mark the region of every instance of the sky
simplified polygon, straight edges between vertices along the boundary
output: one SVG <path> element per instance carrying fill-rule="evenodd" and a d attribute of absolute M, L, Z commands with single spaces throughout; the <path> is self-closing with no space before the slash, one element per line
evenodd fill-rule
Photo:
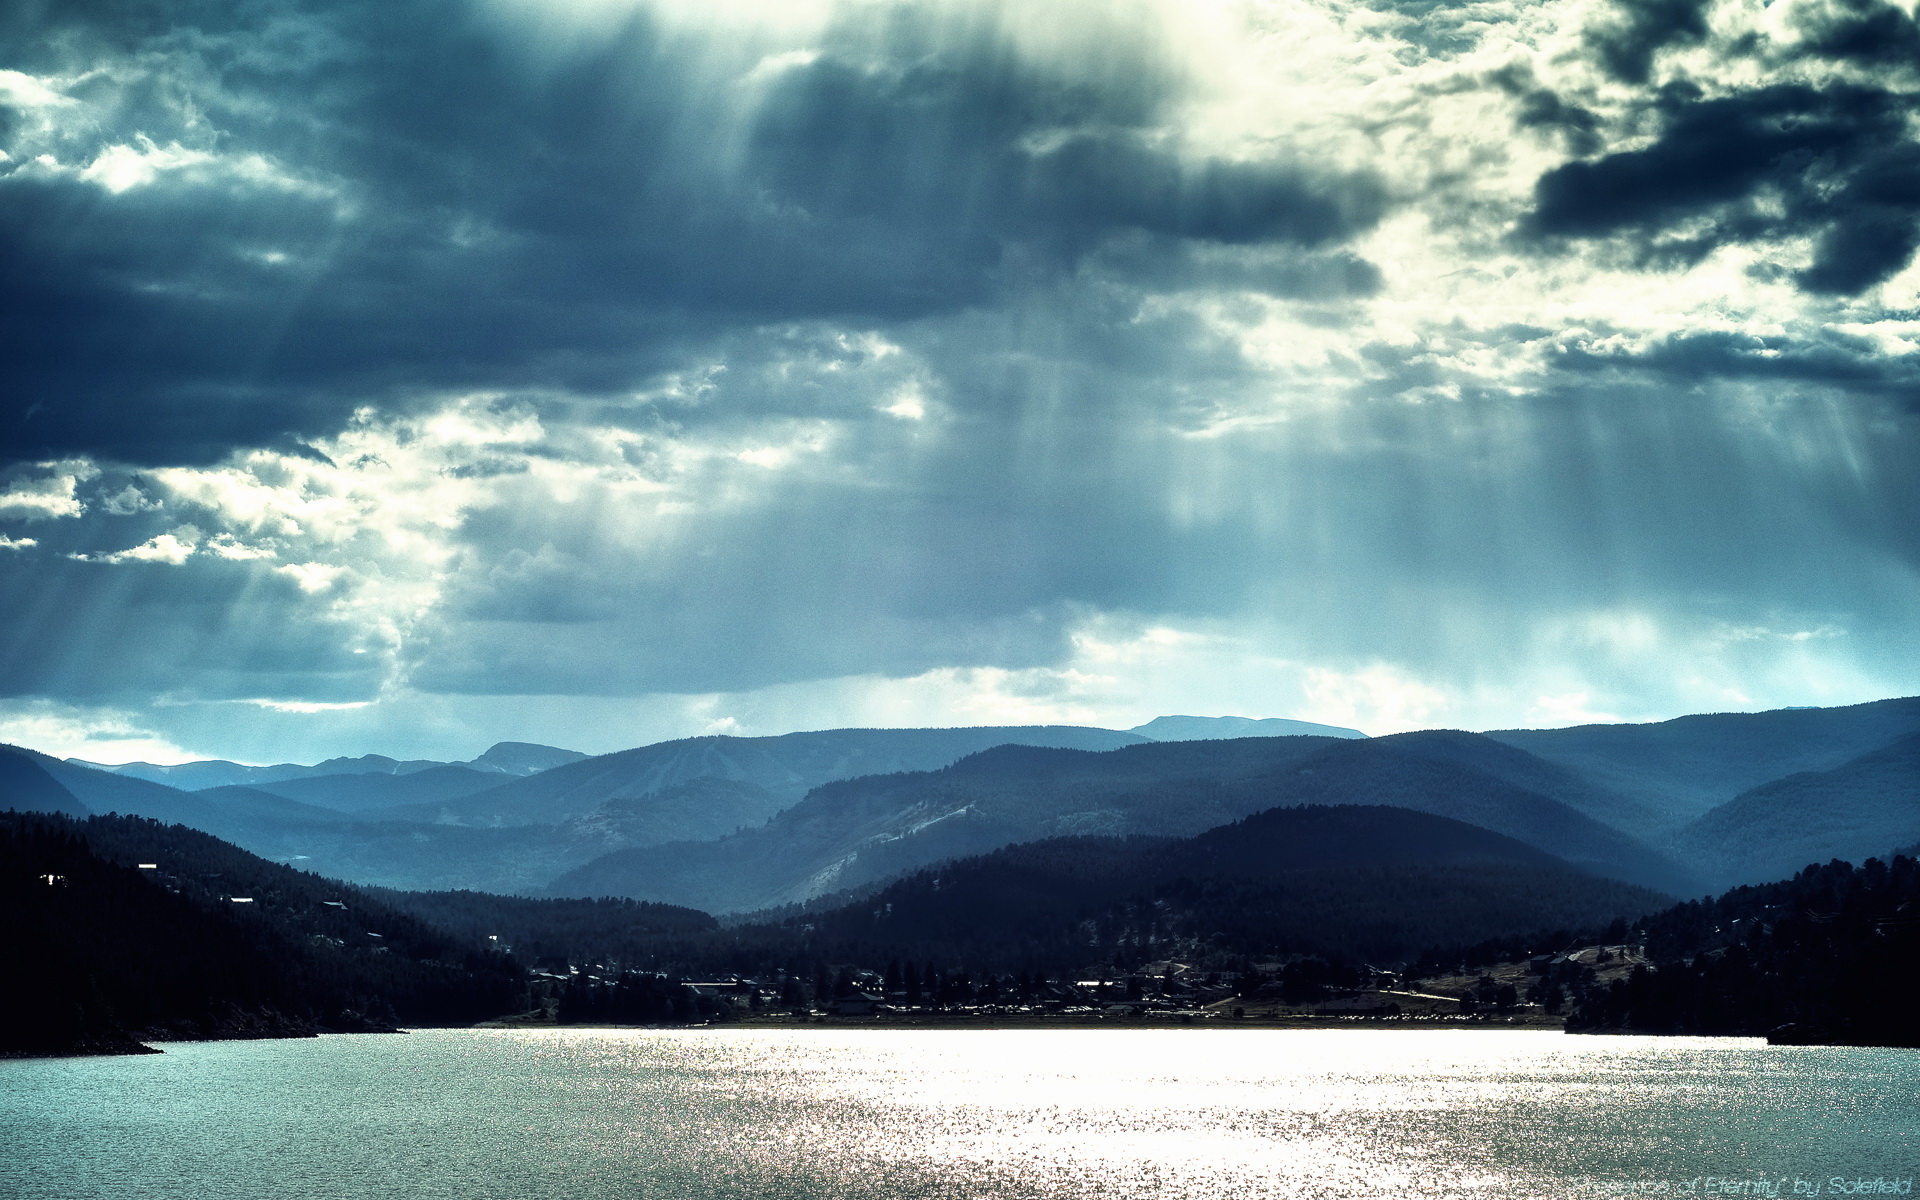
<path fill-rule="evenodd" d="M 1849 702 L 1920 692 L 1920 35 L 1912 9 L 1870 0 L 1371 0 L 925 0 L 86 0 L 17 0 L 0 14 L 0 739 L 91 759 L 306 761 L 341 753 L 464 759 L 505 738 L 600 752 L 678 736 L 856 726 L 1066 723 L 1127 727 L 1164 713 L 1298 717 L 1368 730 L 1542 726 Z"/>

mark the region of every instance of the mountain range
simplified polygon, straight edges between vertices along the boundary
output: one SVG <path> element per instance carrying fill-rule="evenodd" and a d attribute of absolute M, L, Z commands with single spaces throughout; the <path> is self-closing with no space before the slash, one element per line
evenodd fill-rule
<path fill-rule="evenodd" d="M 137 814 L 210 832 L 271 859 L 373 886 L 565 895 L 624 895 L 730 913 L 866 890 L 945 861 L 1057 837 L 1188 837 L 1278 806 L 1390 805 L 1464 822 L 1549 853 L 1581 871 L 1678 895 L 1777 877 L 1833 856 L 1858 861 L 1920 840 L 1920 697 L 1835 708 L 1692 716 L 1662 723 L 1468 733 L 1441 730 L 1368 738 L 1350 729 L 1251 718 L 1163 717 L 1126 731 L 1060 726 L 818 731 L 762 738 L 694 737 L 596 756 L 526 743 L 502 743 L 467 762 L 401 761 L 376 755 L 260 768 L 223 762 L 105 767 L 0 748 L 0 806 L 47 812 Z"/>
<path fill-rule="evenodd" d="M 483 786 L 499 783 L 499 776 L 525 776 L 588 757 L 575 751 L 523 742 L 500 742 L 473 760 L 458 764 L 427 760 L 397 760 L 373 753 L 355 758 L 338 757 L 310 765 L 286 763 L 266 766 L 254 766 L 223 760 L 204 760 L 168 765 L 139 762 L 111 765 L 72 759 L 78 765 L 187 790 L 236 785 L 260 786 L 323 777 L 364 778 L 378 776 L 401 777 L 448 767 L 460 767 L 486 781 Z"/>
<path fill-rule="evenodd" d="M 271 859 L 356 882 L 400 888 L 465 888 L 514 893 L 537 890 L 561 874 L 615 848 L 717 837 L 758 824 L 823 782 L 874 770 L 893 771 L 940 766 L 981 748 L 1026 741 L 1041 745 L 1108 747 L 1147 743 L 1140 735 L 1114 730 L 1042 726 L 912 730 L 834 730 L 761 738 L 712 737 L 685 739 L 590 758 L 544 747 L 530 748 L 570 759 L 526 777 L 480 776 L 493 786 L 440 800 L 379 807 L 366 797 L 434 783 L 473 764 L 411 763 L 405 772 L 387 770 L 381 756 L 330 760 L 337 773 L 182 791 L 132 773 L 105 770 L 19 748 L 0 749 L 0 805 L 49 811 L 135 814 L 210 832 Z M 51 779 L 51 785 L 19 765 L 23 760 Z M 502 757 L 498 746 L 473 762 Z"/>
<path fill-rule="evenodd" d="M 941 770 L 859 778 L 822 786 L 763 825 L 713 840 L 620 849 L 557 878 L 551 890 L 560 895 L 621 895 L 724 912 L 797 902 L 832 891 L 862 887 L 933 863 L 1047 838 L 1078 835 L 1187 837 L 1276 806 L 1386 804 L 1461 820 L 1520 840 L 1592 872 L 1674 892 L 1689 890 L 1694 882 L 1674 864 L 1625 835 L 1562 802 L 1503 777 L 1502 770 L 1524 779 L 1560 778 L 1550 766 L 1472 733 L 1448 733 L 1356 740 L 1286 737 L 1140 745 L 1102 753 L 1008 745 L 974 755 Z"/>
<path fill-rule="evenodd" d="M 1655 817 L 1652 826 L 1627 830 L 1643 837 L 1670 834 L 1750 789 L 1795 773 L 1826 771 L 1920 731 L 1920 696 L 1828 708 L 1790 708 L 1757 713 L 1698 714 L 1657 723 L 1588 725 L 1557 729 L 1493 731 L 1487 735 L 1575 772 L 1593 784 L 1641 801 Z"/>

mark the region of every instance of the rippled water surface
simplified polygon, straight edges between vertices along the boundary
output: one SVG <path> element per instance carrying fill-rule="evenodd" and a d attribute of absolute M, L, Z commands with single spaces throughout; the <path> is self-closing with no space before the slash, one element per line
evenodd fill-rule
<path fill-rule="evenodd" d="M 174 1045 L 161 1057 L 0 1062 L 0 1196 L 209 1200 L 430 1197 L 596 1200 L 727 1197 L 1179 1198 L 1687 1194 L 1839 1194 L 1835 1181 L 1908 1180 L 1920 1162 L 1920 1052 L 1772 1047 L 1737 1041 L 1566 1037 L 1548 1033 L 1198 1030 L 974 1031 L 718 1030 L 422 1031 L 407 1036 Z"/>

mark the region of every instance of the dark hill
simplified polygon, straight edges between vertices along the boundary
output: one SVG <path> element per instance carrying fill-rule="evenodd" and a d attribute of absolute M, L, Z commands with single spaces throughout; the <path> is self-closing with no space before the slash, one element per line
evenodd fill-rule
<path fill-rule="evenodd" d="M 1656 893 L 1583 874 L 1533 847 L 1456 821 L 1393 807 L 1357 806 L 1275 809 L 1189 839 L 1057 839 L 1021 845 L 915 873 L 844 907 L 800 918 L 837 955 L 870 961 L 892 958 L 962 962 L 990 970 L 1082 971 L 1097 962 L 1172 957 L 1316 955 L 1342 961 L 1394 962 L 1455 936 L 1492 937 L 1554 923 L 1575 926 L 1642 914 L 1665 902 Z"/>
<path fill-rule="evenodd" d="M 636 970 L 675 965 L 689 944 L 698 944 L 718 929 L 718 922 L 706 913 L 679 907 L 615 899 L 532 899 L 466 891 L 416 892 L 362 889 L 377 900 L 475 944 L 493 943 L 530 965 L 617 963 Z"/>
<path fill-rule="evenodd" d="M 28 754 L 10 746 L 0 746 L 0 808 L 28 812 L 56 813 L 71 816 L 87 816 L 91 811 Z"/>
<path fill-rule="evenodd" d="M 1675 830 L 1743 792 L 1788 774 L 1827 770 L 1920 730 L 1920 696 L 1839 707 L 1687 716 L 1660 723 L 1593 725 L 1561 729 L 1496 731 L 1487 735 L 1570 769 L 1613 792 L 1637 798 L 1661 812 L 1667 830 Z"/>
<path fill-rule="evenodd" d="M 1272 809 L 1175 844 L 1157 854 L 1162 870 L 1176 874 L 1209 877 L 1259 879 L 1283 872 L 1407 866 L 1468 866 L 1503 863 L 1564 870 L 1567 863 L 1524 842 L 1463 822 L 1417 811 L 1386 806 L 1354 805 Z"/>
<path fill-rule="evenodd" d="M 1676 842 L 1693 864 L 1724 885 L 1779 879 L 1807 865 L 1837 859 L 1860 862 L 1920 839 L 1920 735 L 1912 735 L 1827 771 L 1798 773 L 1757 787 L 1714 809 L 1681 831 Z"/>
<path fill-rule="evenodd" d="M 1484 765 L 1475 764 L 1468 750 L 1490 740 L 1473 734 L 1415 735 L 1335 743 L 1296 766 L 1257 780 L 1267 804 L 1385 803 L 1444 816 L 1499 832 L 1561 857 L 1583 870 L 1681 895 L 1697 889 L 1698 883 L 1674 863 L 1625 834 L 1559 801 L 1503 777 L 1551 774 L 1547 763 L 1540 772 L 1527 771 L 1524 760 L 1510 759 L 1493 747 L 1484 747 Z"/>
<path fill-rule="evenodd" d="M 0 758 L 19 756 L 31 761 L 76 798 L 92 813 L 135 813 L 188 824 L 195 823 L 173 813 L 202 813 L 202 809 L 195 807 L 190 794 L 164 785 L 73 764 L 26 748 L 0 746 Z"/>
<path fill-rule="evenodd" d="M 130 1037 L 285 1036 L 326 1030 L 361 1031 L 388 1019 L 418 1024 L 468 1023 L 524 1006 L 524 978 L 513 964 L 333 882 L 267 862 L 199 832 L 137 818 L 97 816 L 78 822 L 58 816 L 0 813 L 0 911 L 7 912 L 10 985 L 0 991 L 0 1050 L 35 1052 L 126 1046 Z"/>
<path fill-rule="evenodd" d="M 347 819 L 337 811 L 303 804 L 248 787 L 228 786 L 192 793 L 137 778 L 77 765 L 29 750 L 0 746 L 0 763 L 11 763 L 17 772 L 22 762 L 40 771 L 82 804 L 88 812 L 144 816 L 164 823 L 184 825 L 241 843 L 282 829 L 291 824 L 335 823 Z"/>
<path fill-rule="evenodd" d="M 568 819 L 561 828 L 581 834 L 599 834 L 607 845 L 647 846 L 672 842 L 705 840 L 759 825 L 783 806 L 777 798 L 752 781 L 701 776 L 644 796 L 614 798 L 586 814 Z"/>

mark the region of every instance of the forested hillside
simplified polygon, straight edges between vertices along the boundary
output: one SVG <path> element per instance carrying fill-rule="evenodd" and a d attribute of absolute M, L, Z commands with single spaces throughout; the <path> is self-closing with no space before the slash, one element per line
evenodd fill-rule
<path fill-rule="evenodd" d="M 1717 898 L 1682 904 L 1638 921 L 1628 936 L 1643 943 L 1650 965 L 1576 1006 L 1567 1025 L 1573 1030 L 1770 1037 L 1777 1041 L 1920 1046 L 1920 1016 L 1913 999 L 1920 984 L 1920 861 L 1899 855 L 1888 862 L 1870 860 L 1858 868 L 1842 861 L 1809 868 L 1786 881 L 1735 889 Z"/>
<path fill-rule="evenodd" d="M 12 983 L 0 992 L 0 1050 L 31 1051 L 125 1046 L 130 1039 L 292 1035 L 326 1030 L 355 1031 L 388 1027 L 388 1023 L 463 1024 L 515 1010 L 525 1002 L 525 976 L 506 956 L 481 949 L 336 883 L 261 860 L 205 834 L 137 818 L 94 817 L 84 820 L 0 812 L 0 911 L 7 913 L 7 957 Z"/>
<path fill-rule="evenodd" d="M 1232 958 L 1312 955 L 1341 962 L 1391 964 L 1453 939 L 1490 937 L 1555 924 L 1573 928 L 1645 913 L 1668 900 L 1655 892 L 1581 874 L 1560 860 L 1514 840 L 1446 818 L 1386 806 L 1275 809 L 1188 839 L 1068 838 L 1025 844 L 915 873 L 845 906 L 792 918 L 786 928 L 804 930 L 806 946 L 833 947 L 832 957 L 879 963 L 895 958 L 963 963 L 974 969 L 1069 974 L 1172 956 L 1218 969 Z"/>
<path fill-rule="evenodd" d="M 689 948 L 720 928 L 711 915 L 692 909 L 620 899 L 534 899 L 474 892 L 410 892 L 371 888 L 362 890 L 377 900 L 475 944 L 493 942 L 529 966 L 545 966 L 564 971 L 569 964 L 615 962 L 630 968 L 678 969 L 700 956 Z"/>

